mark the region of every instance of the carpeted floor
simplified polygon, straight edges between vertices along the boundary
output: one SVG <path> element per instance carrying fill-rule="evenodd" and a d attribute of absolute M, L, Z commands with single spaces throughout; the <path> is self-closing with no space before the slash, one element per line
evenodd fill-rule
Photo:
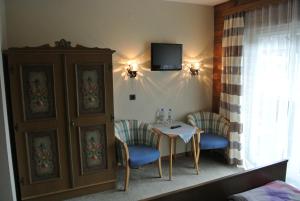
<path fill-rule="evenodd" d="M 142 199 L 163 193 L 194 185 L 214 179 L 243 171 L 244 170 L 226 164 L 221 158 L 214 154 L 208 153 L 210 154 L 202 154 L 200 161 L 200 174 L 197 176 L 193 167 L 192 157 L 183 157 L 177 158 L 173 165 L 173 181 L 168 180 L 169 160 L 164 160 L 162 164 L 163 170 L 163 178 L 158 178 L 158 170 L 156 165 L 150 165 L 137 169 L 131 170 L 129 189 L 127 192 L 122 191 L 123 185 L 124 171 L 120 170 L 118 174 L 118 180 L 117 189 L 98 193 L 67 200 L 68 201 L 134 201 Z"/>

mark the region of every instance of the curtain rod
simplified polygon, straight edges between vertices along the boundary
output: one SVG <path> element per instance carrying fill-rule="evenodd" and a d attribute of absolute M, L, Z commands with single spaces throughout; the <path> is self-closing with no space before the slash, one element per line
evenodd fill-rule
<path fill-rule="evenodd" d="M 260 8 L 261 8 L 267 5 L 273 4 L 277 4 L 285 2 L 288 2 L 288 0 L 259 0 L 253 3 L 254 2 L 249 1 L 248 3 L 240 4 L 239 5 L 239 0 L 232 0 L 228 2 L 234 2 L 234 7 L 228 9 L 224 11 L 223 11 L 222 15 L 225 16 L 227 16 L 235 13 L 242 12 L 246 12 Z M 226 4 L 225 2 L 223 5 Z"/>

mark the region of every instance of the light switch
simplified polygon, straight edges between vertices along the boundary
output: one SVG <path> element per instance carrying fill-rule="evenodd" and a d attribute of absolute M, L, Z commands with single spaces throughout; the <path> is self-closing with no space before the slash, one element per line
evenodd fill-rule
<path fill-rule="evenodd" d="M 136 100 L 136 95 L 134 94 L 130 94 L 129 96 L 129 100 Z"/>

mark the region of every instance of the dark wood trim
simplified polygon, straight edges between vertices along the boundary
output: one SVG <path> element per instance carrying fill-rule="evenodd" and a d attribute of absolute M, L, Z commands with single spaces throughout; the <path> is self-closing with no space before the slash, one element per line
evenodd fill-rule
<path fill-rule="evenodd" d="M 66 135 L 69 142 L 72 142 L 71 124 L 70 115 L 70 108 L 69 103 L 70 101 L 68 84 L 69 80 L 67 69 L 67 66 L 66 55 L 63 55 L 62 57 L 64 65 L 64 71 L 63 71 L 65 79 L 64 81 L 65 87 L 64 85 L 65 96 L 65 100 L 66 114 L 67 114 L 65 117 L 67 123 L 68 121 L 68 125 L 66 127 Z M 73 145 L 69 144 L 67 146 L 69 157 L 69 166 L 70 172 L 69 170 L 70 181 L 71 187 L 74 188 L 75 186 L 75 176 L 73 164 L 74 164 L 73 157 L 72 146 Z"/>
<path fill-rule="evenodd" d="M 62 201 L 62 200 L 74 197 L 85 195 L 87 194 L 98 193 L 102 191 L 111 189 L 115 188 L 116 182 L 116 180 L 111 180 L 109 181 L 103 182 L 95 184 L 79 187 L 71 188 L 73 189 L 64 190 L 57 192 L 40 195 L 36 196 L 26 197 L 21 200 L 24 201 L 43 201 L 47 200 L 56 201 Z"/>
<path fill-rule="evenodd" d="M 62 39 L 58 41 L 55 41 L 55 46 L 51 46 L 50 44 L 40 45 L 42 46 L 30 47 L 26 46 L 21 49 L 19 48 L 13 47 L 8 49 L 10 50 L 7 51 L 13 51 L 17 50 L 19 54 L 20 53 L 24 53 L 28 51 L 38 51 L 39 53 L 45 51 L 55 51 L 55 53 L 60 54 L 61 54 L 61 52 L 65 53 L 67 52 L 74 53 L 75 50 L 77 54 L 81 50 L 82 50 L 86 53 L 88 53 L 90 51 L 94 53 L 102 53 L 106 54 L 109 53 L 111 54 L 115 52 L 116 51 L 108 48 L 96 48 L 98 47 L 91 48 L 87 47 L 77 44 L 77 45 L 73 47 L 71 44 L 71 42 L 64 40 L 66 39 Z"/>
<path fill-rule="evenodd" d="M 82 153 L 83 149 L 82 144 L 82 134 L 81 129 L 83 128 L 79 126 L 75 129 L 77 130 L 78 138 L 78 145 L 80 154 L 79 158 L 81 159 L 79 159 L 80 163 L 80 176 L 84 176 L 84 169 L 83 160 Z"/>
<path fill-rule="evenodd" d="M 143 201 L 180 201 L 184 200 L 195 201 L 203 200 L 220 201 L 225 201 L 228 196 L 255 188 L 266 184 L 273 181 L 278 180 L 285 181 L 286 178 L 287 160 L 286 160 L 270 165 L 255 169 L 225 177 L 189 187 L 156 196 L 142 200 Z"/>
<path fill-rule="evenodd" d="M 6 100 L 8 122 L 10 137 L 11 146 L 11 150 L 13 165 L 16 194 L 16 196 L 17 200 L 21 200 L 21 195 L 20 182 L 21 178 L 19 177 L 18 168 L 18 163 L 16 155 L 17 154 L 16 147 L 16 143 L 14 127 L 13 123 L 12 108 L 11 96 L 10 87 L 9 73 L 11 73 L 10 71 L 12 68 L 8 64 L 8 57 L 6 53 L 2 54 L 4 69 L 3 67 L 4 75 L 5 86 Z"/>
<path fill-rule="evenodd" d="M 222 59 L 222 43 L 223 31 L 224 17 L 231 14 L 239 12 L 245 12 L 259 8 L 271 4 L 275 4 L 287 1 L 288 0 L 233 0 L 214 6 L 214 48 L 213 71 L 213 94 L 212 111 L 217 113 L 219 112 L 220 98 L 221 91 L 222 85 L 221 87 Z"/>

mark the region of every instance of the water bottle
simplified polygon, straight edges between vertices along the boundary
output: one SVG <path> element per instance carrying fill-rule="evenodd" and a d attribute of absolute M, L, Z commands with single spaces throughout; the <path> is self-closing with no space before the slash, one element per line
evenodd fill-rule
<path fill-rule="evenodd" d="M 158 123 L 159 125 L 160 121 L 160 112 L 159 108 L 156 112 L 155 120 L 157 124 Z"/>
<path fill-rule="evenodd" d="M 169 123 L 171 124 L 173 120 L 172 115 L 172 110 L 173 109 L 169 108 L 168 113 L 168 120 L 167 118 L 168 122 Z"/>
<path fill-rule="evenodd" d="M 165 117 L 165 113 L 164 108 L 161 108 L 160 111 L 160 115 L 159 113 L 160 119 L 160 120 L 163 124 Z"/>

